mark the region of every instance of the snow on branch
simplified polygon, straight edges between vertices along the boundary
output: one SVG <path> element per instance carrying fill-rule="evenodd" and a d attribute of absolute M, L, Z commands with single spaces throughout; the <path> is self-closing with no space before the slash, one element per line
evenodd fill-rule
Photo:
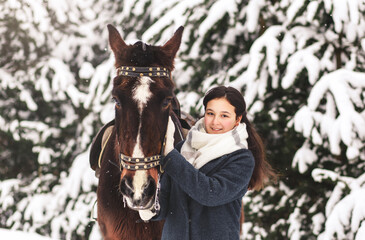
<path fill-rule="evenodd" d="M 3 239 L 17 239 L 36 240 L 55 240 L 50 238 L 43 236 L 42 236 L 36 233 L 29 233 L 18 231 L 11 230 L 5 229 L 0 229 L 0 234 Z"/>
<path fill-rule="evenodd" d="M 340 182 L 344 184 L 349 187 L 352 185 L 353 181 L 355 181 L 354 178 L 341 176 L 339 173 L 330 170 L 322 169 L 314 169 L 312 172 L 312 176 L 314 180 L 318 182 L 322 182 L 323 180 L 328 179 L 333 182 Z"/>
<path fill-rule="evenodd" d="M 315 149 L 311 149 L 308 143 L 306 142 L 295 154 L 294 159 L 293 157 L 292 167 L 294 167 L 298 166 L 298 169 L 300 173 L 303 173 L 307 171 L 309 166 L 311 165 L 318 160 L 318 158 L 315 152 Z"/>
<path fill-rule="evenodd" d="M 11 216 L 7 221 L 7 225 L 12 227 L 12 229 L 19 229 L 22 219 L 28 222 L 32 222 L 32 225 L 26 223 L 22 228 L 27 231 L 33 232 L 50 222 L 52 229 L 52 238 L 57 239 L 61 239 L 60 232 L 66 233 L 66 239 L 71 239 L 74 230 L 82 232 L 90 220 L 90 212 L 95 202 L 96 197 L 96 193 L 92 191 L 92 186 L 96 186 L 97 180 L 89 166 L 88 156 L 90 152 L 86 151 L 78 156 L 74 161 L 69 174 L 63 173 L 59 184 L 53 187 L 52 191 L 48 192 L 44 187 L 44 182 L 53 181 L 55 177 L 50 174 L 34 179 L 30 185 L 22 187 L 21 191 L 29 196 L 16 203 L 16 213 Z M 9 194 L 11 189 L 20 188 L 20 181 L 14 180 L 9 180 L 0 183 L 1 194 L 0 199 L 3 209 L 14 202 L 14 198 Z"/>
<path fill-rule="evenodd" d="M 83 104 L 86 109 L 93 107 L 95 112 L 100 112 L 101 104 L 103 104 L 111 94 L 112 86 L 111 79 L 115 78 L 116 72 L 114 65 L 114 56 L 111 55 L 108 59 L 98 66 L 94 71 L 90 81 L 88 94 Z"/>
<path fill-rule="evenodd" d="M 12 192 L 20 190 L 19 189 L 19 188 L 21 181 L 18 179 L 9 179 L 0 182 L 0 201 L 2 209 L 4 210 L 14 204 L 15 200 L 11 195 Z"/>
<path fill-rule="evenodd" d="M 351 42 L 356 41 L 356 39 L 362 38 L 365 34 L 365 22 L 363 16 L 365 9 L 365 5 L 363 0 L 324 0 L 312 1 L 296 0 L 289 1 L 283 1 L 280 3 L 282 8 L 287 8 L 286 14 L 287 18 L 284 25 L 288 25 L 300 21 L 303 23 L 308 22 L 319 27 L 321 27 L 316 19 L 316 13 L 322 11 L 326 12 L 326 14 L 330 15 L 333 20 L 333 29 L 337 34 L 344 33 L 347 40 Z M 319 9 L 324 6 L 323 10 Z"/>
<path fill-rule="evenodd" d="M 327 220 L 325 226 L 325 231 L 319 235 L 318 240 L 333 239 L 337 237 L 336 239 L 350 239 L 359 240 L 365 238 L 365 202 L 363 198 L 365 194 L 365 187 L 353 191 L 336 204 L 332 211 L 327 215 Z"/>
<path fill-rule="evenodd" d="M 42 91 L 45 99 L 50 99 L 50 95 L 55 95 L 61 100 L 67 99 L 66 95 L 70 98 L 74 106 L 78 107 L 85 97 L 85 94 L 79 91 L 76 87 L 76 81 L 69 67 L 66 63 L 61 60 L 57 58 L 50 58 L 45 62 L 41 62 L 36 69 L 42 69 L 40 74 L 39 79 L 33 79 L 36 83 L 36 89 Z M 49 84 L 47 80 L 47 74 L 50 74 L 50 72 L 53 72 L 52 80 Z M 37 74 L 32 74 L 32 76 L 37 76 Z"/>
<path fill-rule="evenodd" d="M 324 37 L 318 33 L 315 29 L 311 28 L 298 26 L 288 29 L 284 25 L 279 26 L 275 25 L 268 28 L 252 45 L 249 54 L 249 64 L 246 70 L 232 82 L 229 84 L 239 89 L 245 86 L 250 90 L 244 95 L 249 106 L 252 104 L 256 98 L 262 99 L 267 91 L 268 82 L 271 78 L 271 86 L 275 89 L 279 87 L 279 83 L 285 89 L 292 87 L 302 70 L 306 69 L 308 73 L 309 83 L 314 84 L 317 80 L 320 74 L 323 69 L 332 70 L 333 65 L 329 64 L 333 55 L 328 53 L 332 46 L 327 47 L 327 50 L 321 60 L 316 56 L 326 42 Z M 284 65 L 287 64 L 285 74 L 280 81 L 279 65 Z M 315 40 L 312 44 L 310 40 Z"/>
<path fill-rule="evenodd" d="M 324 68 L 328 66 L 328 58 L 333 57 L 330 55 L 324 55 L 320 61 L 316 55 L 320 50 L 326 42 L 323 36 L 319 35 L 317 31 L 313 28 L 298 26 L 289 30 L 285 34 L 282 44 L 282 53 L 280 57 L 280 63 L 284 64 L 287 60 L 288 64 L 286 68 L 286 72 L 282 80 L 281 84 L 284 89 L 286 89 L 292 86 L 299 73 L 304 69 L 306 69 L 308 73 L 308 77 L 309 83 L 313 85 L 318 78 L 320 71 Z M 309 40 L 317 40 L 312 44 L 307 46 Z"/>
<path fill-rule="evenodd" d="M 308 79 L 310 84 L 314 84 L 318 78 L 321 68 L 320 60 L 314 55 L 320 49 L 321 45 L 320 43 L 316 43 L 305 49 L 299 50 L 289 57 L 288 60 L 287 72 L 283 78 L 281 84 L 284 89 L 286 89 L 293 85 L 294 81 L 297 77 L 300 72 L 305 68 L 308 72 Z"/>
<path fill-rule="evenodd" d="M 324 75 L 314 86 L 308 99 L 308 105 L 301 108 L 294 116 L 294 126 L 297 131 L 302 133 L 306 137 L 310 137 L 315 144 L 320 144 L 328 139 L 330 146 L 330 151 L 335 155 L 339 155 L 341 151 L 340 144 L 342 141 L 347 147 L 346 155 L 348 159 L 353 159 L 359 157 L 360 153 L 363 149 L 363 143 L 365 139 L 365 115 L 357 110 L 364 109 L 365 103 L 362 95 L 365 88 L 365 74 L 343 69 L 341 69 L 334 72 Z M 326 104 L 321 103 L 322 100 L 326 100 Z"/>
<path fill-rule="evenodd" d="M 326 11 L 331 15 L 334 22 L 334 28 L 337 33 L 344 32 L 348 40 L 353 41 L 358 37 L 362 38 L 365 34 L 365 23 L 364 18 L 359 16 L 363 16 L 363 12 L 365 11 L 365 5 L 363 0 L 321 0 L 324 2 Z"/>
<path fill-rule="evenodd" d="M 189 9 L 193 9 L 196 8 L 204 2 L 201 0 L 196 1 L 184 0 L 185 1 L 180 1 L 166 13 L 162 16 L 160 15 L 161 9 L 159 8 L 156 10 L 152 10 L 152 16 L 159 16 L 158 20 L 150 27 L 143 33 L 142 40 L 147 42 L 151 39 L 156 35 L 161 33 L 162 31 L 168 33 L 168 36 L 162 36 L 160 40 L 165 40 L 165 41 L 171 37 L 171 33 L 173 33 L 179 26 L 184 25 L 188 16 L 185 16 Z M 184 35 L 188 35 L 185 30 Z M 169 6 L 164 5 L 168 8 Z M 154 12 L 157 11 L 157 14 Z"/>
<path fill-rule="evenodd" d="M 204 39 L 206 35 L 213 27 L 213 26 L 227 14 L 228 14 L 231 19 L 235 18 L 234 17 L 234 13 L 236 13 L 238 9 L 236 1 L 232 0 L 220 0 L 216 2 L 215 2 L 209 10 L 206 17 L 203 21 L 199 26 L 198 31 L 198 37 L 195 41 L 190 52 L 190 57 L 194 59 L 194 58 L 198 58 L 201 57 L 199 53 L 200 53 L 201 46 L 203 43 L 205 39 Z"/>
<path fill-rule="evenodd" d="M 363 174 L 357 178 L 342 176 L 338 173 L 333 171 L 322 169 L 314 169 L 312 172 L 312 176 L 315 181 L 321 182 L 325 179 L 328 179 L 333 182 L 337 182 L 326 205 L 326 218 L 325 231 L 319 236 L 318 240 L 333 239 L 336 235 L 338 239 L 363 239 L 364 237 L 365 202 L 362 200 L 365 193 L 365 174 Z"/>
<path fill-rule="evenodd" d="M 249 1 L 246 11 L 247 17 L 246 26 L 247 24 L 247 30 L 252 33 L 257 30 L 257 28 L 259 25 L 259 18 L 261 9 L 265 6 L 265 1 L 263 0 L 258 0 L 254 1 Z"/>
<path fill-rule="evenodd" d="M 252 46 L 249 53 L 250 57 L 249 64 L 247 70 L 237 77 L 238 78 L 229 84 L 240 90 L 244 85 L 250 90 L 245 95 L 247 105 L 251 105 L 256 97 L 263 98 L 266 92 L 267 82 L 269 77 L 272 77 L 273 86 L 275 89 L 278 85 L 279 78 L 278 73 L 278 62 L 277 60 L 281 50 L 281 46 L 280 42 L 278 38 L 286 29 L 282 26 L 272 26 L 266 30 L 264 34 L 255 41 Z"/>

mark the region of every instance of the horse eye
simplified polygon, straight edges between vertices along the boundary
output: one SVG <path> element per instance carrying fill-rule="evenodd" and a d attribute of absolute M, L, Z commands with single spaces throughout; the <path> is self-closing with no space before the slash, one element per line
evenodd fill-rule
<path fill-rule="evenodd" d="M 168 107 L 172 100 L 172 98 L 170 97 L 168 97 L 164 99 L 162 103 L 162 107 L 164 108 Z"/>
<path fill-rule="evenodd" d="M 113 97 L 112 100 L 115 104 L 116 106 L 116 107 L 120 108 L 121 106 L 121 104 L 117 98 Z"/>

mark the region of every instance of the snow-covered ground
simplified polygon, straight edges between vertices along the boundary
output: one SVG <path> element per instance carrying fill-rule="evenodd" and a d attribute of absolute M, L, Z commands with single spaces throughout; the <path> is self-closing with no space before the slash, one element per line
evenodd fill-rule
<path fill-rule="evenodd" d="M 18 231 L 11 230 L 5 229 L 0 229 L 0 236 L 2 240 L 52 240 L 52 238 L 47 237 L 34 233 L 29 233 Z"/>

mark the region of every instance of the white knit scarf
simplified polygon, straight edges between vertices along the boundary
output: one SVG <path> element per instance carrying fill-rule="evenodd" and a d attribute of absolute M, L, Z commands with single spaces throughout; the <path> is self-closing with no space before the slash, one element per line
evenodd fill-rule
<path fill-rule="evenodd" d="M 224 155 L 235 151 L 243 148 L 247 149 L 248 147 L 247 141 L 248 135 L 245 123 L 241 123 L 236 127 L 229 131 L 225 133 L 219 134 L 208 134 L 205 129 L 204 122 L 204 118 L 202 118 L 192 127 L 187 136 L 186 140 L 181 149 L 181 153 L 186 159 L 190 163 L 196 168 L 199 169 L 206 164 L 212 160 Z"/>

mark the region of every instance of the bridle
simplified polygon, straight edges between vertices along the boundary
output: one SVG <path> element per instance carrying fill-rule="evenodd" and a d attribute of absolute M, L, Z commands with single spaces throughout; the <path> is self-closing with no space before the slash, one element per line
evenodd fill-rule
<path fill-rule="evenodd" d="M 119 154 L 119 165 L 120 171 L 122 171 L 122 167 L 128 170 L 147 170 L 155 167 L 160 166 L 160 161 L 163 157 L 163 151 L 165 146 L 166 140 L 166 136 L 165 136 L 161 146 L 161 150 L 160 154 L 148 157 L 132 157 L 125 155 L 122 153 Z M 146 67 L 124 66 L 120 66 L 117 70 L 117 76 L 136 77 L 141 77 L 145 76 L 150 77 L 165 77 L 170 78 L 170 72 L 166 68 L 162 67 Z M 160 167 L 160 172 L 164 171 Z"/>

